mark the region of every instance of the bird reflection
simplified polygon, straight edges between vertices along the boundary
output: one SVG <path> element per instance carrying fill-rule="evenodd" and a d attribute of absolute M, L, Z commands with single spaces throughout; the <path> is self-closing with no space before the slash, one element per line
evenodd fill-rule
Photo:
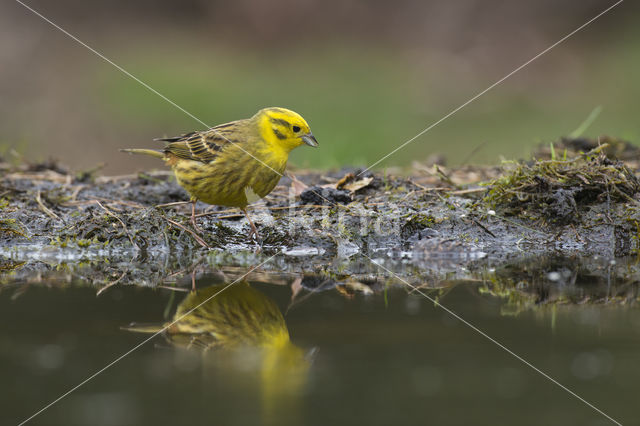
<path fill-rule="evenodd" d="M 304 388 L 306 384 L 310 365 L 310 357 L 299 347 L 292 343 L 283 316 L 275 302 L 243 280 L 230 286 L 222 285 L 213 285 L 189 294 L 179 305 L 171 321 L 161 324 L 133 324 L 124 329 L 135 332 L 155 333 L 164 329 L 163 335 L 172 346 L 202 351 L 206 359 L 213 358 L 217 369 L 224 365 L 223 371 L 229 365 L 236 367 L 236 381 L 243 381 L 246 377 L 237 378 L 242 374 L 253 373 L 258 382 L 263 405 L 263 420 L 265 424 L 279 424 L 288 423 L 296 418 Z"/>

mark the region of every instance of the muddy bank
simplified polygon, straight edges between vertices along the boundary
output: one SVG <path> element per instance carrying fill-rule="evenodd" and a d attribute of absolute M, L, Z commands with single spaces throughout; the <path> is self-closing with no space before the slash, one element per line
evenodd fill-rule
<path fill-rule="evenodd" d="M 548 159 L 506 163 L 499 167 L 463 167 L 454 169 L 418 164 L 403 173 L 362 173 L 354 168 L 328 172 L 294 171 L 295 176 L 284 177 L 274 192 L 250 210 L 264 241 L 260 254 L 248 238 L 249 226 L 243 215 L 236 210 L 198 204 L 198 222 L 204 234 L 195 233 L 189 222 L 190 205 L 179 203 L 188 197 L 168 171 L 156 171 L 117 177 L 94 176 L 93 172 L 71 173 L 56 163 L 33 165 L 0 165 L 0 269 L 5 280 L 28 280 L 43 273 L 76 276 L 104 285 L 115 282 L 154 285 L 194 271 L 212 271 L 224 264 L 248 268 L 269 260 L 260 270 L 317 277 L 337 283 L 347 281 L 381 283 L 397 274 L 412 283 L 437 286 L 440 281 L 473 279 L 531 259 L 562 257 L 583 260 L 595 255 L 607 261 L 637 253 L 640 224 L 638 166 L 631 161 L 625 144 L 625 162 L 616 158 L 612 145 L 584 145 L 572 144 L 581 148 L 574 152 L 558 143 Z M 621 279 L 630 281 L 635 273 L 628 268 Z"/>

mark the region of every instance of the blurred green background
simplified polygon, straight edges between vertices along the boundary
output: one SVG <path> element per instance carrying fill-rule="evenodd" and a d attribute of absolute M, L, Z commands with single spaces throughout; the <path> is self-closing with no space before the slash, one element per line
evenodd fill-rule
<path fill-rule="evenodd" d="M 320 149 L 296 149 L 290 161 L 297 166 L 318 168 L 371 164 L 614 3 L 603 1 L 471 1 L 288 1 L 140 1 L 133 4 L 122 1 L 84 2 L 65 0 L 57 2 L 32 1 L 29 5 L 209 125 L 250 116 L 264 106 L 284 106 L 304 115 L 320 142 Z M 156 160 L 119 154 L 118 147 L 157 147 L 151 138 L 179 134 L 204 127 L 14 1 L 0 4 L 0 155 L 14 148 L 30 162 L 55 157 L 76 170 L 107 162 L 104 173 L 125 173 L 163 166 Z M 537 143 L 552 141 L 576 129 L 597 105 L 604 109 L 585 135 L 607 134 L 639 141 L 640 125 L 637 115 L 640 93 L 640 31 L 637 27 L 638 5 L 626 1 L 382 163 L 377 168 L 408 165 L 413 161 L 423 161 L 435 153 L 444 154 L 449 164 L 499 162 L 501 158 L 525 158 Z"/>

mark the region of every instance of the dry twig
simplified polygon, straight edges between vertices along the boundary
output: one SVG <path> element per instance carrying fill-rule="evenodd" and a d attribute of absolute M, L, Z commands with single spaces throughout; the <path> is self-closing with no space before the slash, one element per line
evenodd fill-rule
<path fill-rule="evenodd" d="M 210 249 L 210 246 L 199 236 L 193 231 L 180 224 L 179 223 L 168 218 L 164 216 L 161 217 L 171 224 L 187 232 L 192 235 L 192 236 L 199 244 L 205 248 Z"/>
<path fill-rule="evenodd" d="M 125 233 L 129 239 L 133 247 L 137 249 L 139 249 L 138 245 L 134 242 L 132 235 L 129 232 L 126 225 L 116 214 L 112 212 L 104 206 L 98 201 L 96 199 L 96 204 L 100 207 L 109 215 L 113 217 L 117 220 L 119 221 L 122 226 Z"/>
<path fill-rule="evenodd" d="M 64 221 L 44 204 L 41 197 L 41 193 L 38 189 L 35 199 L 40 208 L 49 216 L 54 219 L 64 222 Z"/>

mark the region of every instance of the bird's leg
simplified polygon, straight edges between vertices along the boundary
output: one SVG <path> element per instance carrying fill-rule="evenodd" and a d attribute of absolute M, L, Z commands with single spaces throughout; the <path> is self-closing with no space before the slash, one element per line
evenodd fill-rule
<path fill-rule="evenodd" d="M 203 233 L 202 229 L 197 225 L 195 215 L 195 209 L 197 201 L 197 199 L 193 198 L 191 199 L 192 205 L 191 223 L 195 231 L 201 234 Z"/>
<path fill-rule="evenodd" d="M 255 225 L 248 214 L 246 208 L 242 208 L 241 210 L 242 210 L 246 217 L 250 225 L 251 229 L 250 233 L 249 234 L 249 238 L 252 238 L 252 236 L 255 236 L 255 240 L 259 247 L 260 246 L 262 245 L 262 240 L 259 235 L 258 231 Z"/>

